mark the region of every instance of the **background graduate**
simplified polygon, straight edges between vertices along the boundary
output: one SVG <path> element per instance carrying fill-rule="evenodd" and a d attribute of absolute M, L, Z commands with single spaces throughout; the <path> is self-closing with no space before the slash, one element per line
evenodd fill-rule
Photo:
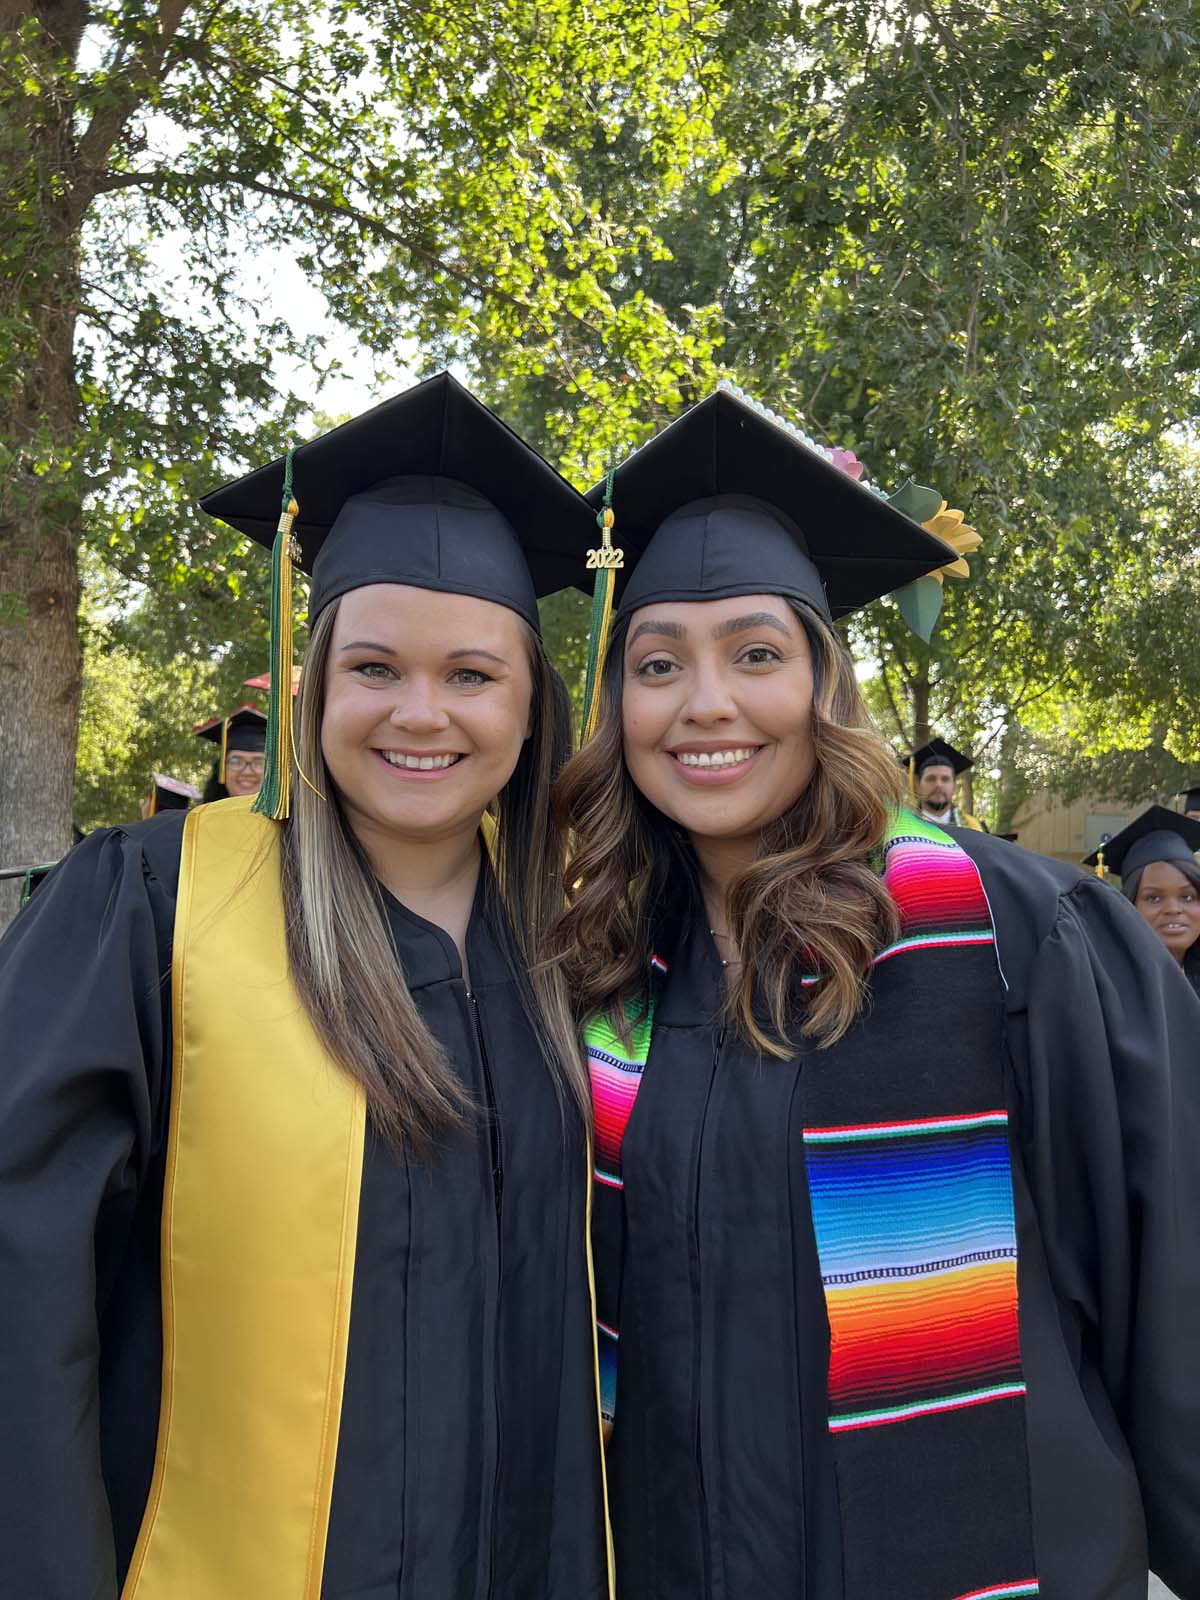
<path fill-rule="evenodd" d="M 196 726 L 194 734 L 218 746 L 213 766 L 203 792 L 203 801 L 209 802 L 234 796 L 254 797 L 261 786 L 265 768 L 266 715 L 253 705 L 244 704 L 227 716 L 213 718 Z"/>
<path fill-rule="evenodd" d="M 275 701 L 259 812 L 237 798 L 91 836 L 52 877 L 0 944 L 0 1021 L 7 1044 L 0 1086 L 0 1592 L 40 1600 L 410 1600 L 594 1600 L 609 1593 L 586 1225 L 588 1168 L 578 1043 L 552 979 L 529 977 L 526 948 L 560 900 L 561 856 L 548 813 L 548 783 L 569 748 L 567 697 L 540 644 L 536 595 L 561 586 L 593 524 L 583 499 L 452 379 L 442 375 L 294 453 L 299 516 L 273 533 L 288 470 L 280 461 L 208 498 L 207 509 L 275 548 L 274 632 L 285 659 L 291 537 L 314 578 L 293 772 L 287 694 Z M 494 866 L 479 839 L 486 810 L 496 820 Z"/>
<path fill-rule="evenodd" d="M 1106 870 L 1120 876 L 1121 889 L 1184 972 L 1195 991 L 1200 995 L 1200 869 L 1194 853 L 1200 849 L 1200 821 L 1158 805 L 1152 806 L 1085 860 L 1085 865 L 1097 868 L 1102 853 Z"/>
<path fill-rule="evenodd" d="M 574 830 L 570 907 L 555 943 L 587 1030 L 596 1120 L 595 1235 L 618 1579 L 624 1599 L 949 1600 L 1040 1595 L 1049 1600 L 1145 1600 L 1149 1560 L 1184 1600 L 1200 1595 L 1200 1007 L 1140 917 L 1103 883 L 977 832 L 950 835 L 900 809 L 902 771 L 870 722 L 833 618 L 942 564 L 951 552 L 784 429 L 727 392 L 692 409 L 617 470 L 611 503 L 627 569 L 601 683 L 597 732 L 558 780 L 562 821 Z"/>
<path fill-rule="evenodd" d="M 973 767 L 974 761 L 939 737 L 935 737 L 902 760 L 909 775 L 913 806 L 920 816 L 941 826 L 965 827 L 977 831 L 987 831 L 976 818 L 957 804 L 957 785 L 959 777 Z"/>
<path fill-rule="evenodd" d="M 150 790 L 141 806 L 141 815 L 143 820 L 171 811 L 183 812 L 199 801 L 202 795 L 195 786 L 161 772 L 153 772 Z"/>

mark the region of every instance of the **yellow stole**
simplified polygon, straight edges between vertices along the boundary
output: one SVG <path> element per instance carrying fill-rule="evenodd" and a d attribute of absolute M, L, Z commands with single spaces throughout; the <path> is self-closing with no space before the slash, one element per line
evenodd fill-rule
<path fill-rule="evenodd" d="M 247 799 L 233 799 L 193 809 L 185 824 L 174 938 L 171 1114 L 162 1224 L 163 1381 L 158 1443 L 150 1497 L 121 1600 L 319 1600 L 346 1361 L 365 1129 L 365 1096 L 326 1054 L 309 1022 L 288 974 L 280 880 L 278 825 L 250 812 Z"/>

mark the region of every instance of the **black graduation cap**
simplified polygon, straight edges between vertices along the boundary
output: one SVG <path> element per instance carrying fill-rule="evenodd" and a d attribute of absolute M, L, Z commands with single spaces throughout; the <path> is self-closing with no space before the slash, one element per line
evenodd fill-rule
<path fill-rule="evenodd" d="M 192 732 L 197 736 L 211 741 L 225 749 L 260 751 L 264 750 L 267 716 L 257 708 L 247 702 L 225 717 L 216 717 L 196 725 Z"/>
<path fill-rule="evenodd" d="M 1149 808 L 1122 830 L 1085 858 L 1083 864 L 1094 868 L 1100 865 L 1099 856 L 1103 854 L 1105 867 L 1123 878 L 1154 862 L 1193 861 L 1195 851 L 1200 850 L 1200 822 L 1157 804 Z"/>
<path fill-rule="evenodd" d="M 612 475 L 613 542 L 624 552 L 614 591 L 619 616 L 658 600 L 711 600 L 760 591 L 806 601 L 826 619 L 840 616 L 957 559 L 957 552 L 891 504 L 882 493 L 854 479 L 780 417 L 726 387 L 696 405 L 630 456 Z M 588 498 L 598 508 L 605 504 L 606 484 L 591 489 Z"/>
<path fill-rule="evenodd" d="M 268 718 L 257 708 L 247 702 L 225 717 L 216 717 L 196 725 L 192 732 L 197 736 L 211 741 L 218 746 L 217 778 L 222 785 L 226 783 L 226 758 L 229 751 L 256 753 L 265 751 Z"/>
<path fill-rule="evenodd" d="M 568 586 L 576 579 L 594 519 L 586 501 L 540 455 L 449 374 L 428 379 L 278 460 L 204 497 L 201 508 L 272 549 L 271 655 L 266 768 L 255 809 L 278 820 L 289 815 L 292 735 L 291 583 L 293 561 L 311 573 L 310 622 L 329 602 L 358 587 L 386 582 L 473 596 L 507 605 L 540 634 L 537 598 Z"/>
<path fill-rule="evenodd" d="M 326 604 L 350 590 L 374 583 L 395 583 L 476 596 L 507 605 L 538 630 L 537 597 L 569 586 L 577 577 L 595 520 L 583 497 L 529 445 L 449 374 L 442 372 L 292 452 L 292 485 L 298 510 L 290 529 L 299 546 L 298 564 L 312 575 L 309 616 L 313 620 Z M 276 539 L 288 459 L 282 458 L 203 497 L 202 509 L 270 548 Z"/>
<path fill-rule="evenodd" d="M 167 810 L 186 810 L 201 799 L 199 790 L 187 783 L 160 772 L 152 772 L 152 787 L 147 815 L 152 816 Z"/>
<path fill-rule="evenodd" d="M 1019 838 L 1019 832 L 1010 832 L 1006 833 L 1000 833 L 994 836 L 1007 842 L 1011 842 L 1016 843 Z"/>
<path fill-rule="evenodd" d="M 1184 800 L 1184 811 L 1200 811 L 1200 780 L 1186 788 L 1176 792 Z"/>
<path fill-rule="evenodd" d="M 917 776 L 929 765 L 947 765 L 951 767 L 956 777 L 973 767 L 974 761 L 939 737 L 935 737 L 902 759 L 902 764 Z"/>

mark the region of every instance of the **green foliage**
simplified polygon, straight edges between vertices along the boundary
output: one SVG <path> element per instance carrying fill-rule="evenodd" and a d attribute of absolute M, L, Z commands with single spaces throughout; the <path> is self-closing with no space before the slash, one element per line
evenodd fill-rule
<path fill-rule="evenodd" d="M 913 475 L 965 510 L 986 539 L 966 586 L 949 583 L 933 643 L 921 644 L 892 604 L 873 607 L 850 630 L 859 657 L 878 666 L 877 702 L 885 725 L 903 743 L 933 724 L 984 756 L 981 787 L 990 805 L 988 769 L 999 757 L 1042 771 L 1047 747 L 1079 758 L 1127 742 L 1150 749 L 1151 729 L 1162 729 L 1161 760 L 1142 764 L 1148 781 L 1167 781 L 1170 754 L 1200 756 L 1200 657 L 1194 647 L 1198 573 L 1196 462 L 1185 441 L 1200 398 L 1200 275 L 1194 245 L 1194 132 L 1200 97 L 1193 71 L 1200 21 L 1195 2 L 985 6 L 963 0 L 931 5 L 865 0 L 788 7 L 767 0 L 728 8 L 718 50 L 733 92 L 714 103 L 712 138 L 682 179 L 631 138 L 595 145 L 580 169 L 613 212 L 644 218 L 664 247 L 633 262 L 628 289 L 665 308 L 682 328 L 712 325 L 693 306 L 717 308 L 722 359 L 746 387 L 834 443 L 853 448 L 885 487 Z M 571 355 L 600 381 L 638 383 L 627 354 L 596 346 Z M 549 437 L 566 440 L 569 459 L 586 457 L 594 423 L 579 406 L 571 432 L 543 395 Z M 687 377 L 703 382 L 715 343 L 687 365 Z M 482 371 L 506 363 L 501 347 L 485 348 Z"/>
<path fill-rule="evenodd" d="M 110 815 L 134 790 L 102 790 L 105 750 L 142 776 L 133 723 L 182 765 L 181 727 L 240 696 L 240 679 L 265 664 L 266 559 L 193 509 L 197 493 L 321 425 L 279 373 L 334 368 L 339 353 L 258 315 L 259 280 L 289 256 L 386 374 L 404 341 L 417 341 L 423 368 L 459 361 L 516 425 L 530 429 L 581 486 L 728 373 L 826 439 L 855 449 L 879 484 L 931 483 L 985 534 L 969 585 L 948 584 L 937 630 L 925 646 L 884 603 L 851 625 L 885 727 L 904 740 L 930 722 L 983 753 L 983 800 L 1001 817 L 1020 782 L 1063 782 L 1122 745 L 1147 751 L 1147 783 L 1200 752 L 1200 655 L 1195 651 L 1197 467 L 1188 432 L 1200 398 L 1200 278 L 1195 250 L 1196 0 L 908 4 L 908 0 L 732 0 L 500 0 L 490 6 L 283 0 L 199 8 L 188 0 L 80 6 L 74 36 L 46 0 L 30 0 L 0 44 L 0 155 L 10 183 L 0 262 L 0 419 L 0 462 L 9 481 L 60 489 L 64 517 L 82 495 L 94 583 L 117 585 L 92 603 L 80 804 L 88 816 Z M 565 598 L 545 607 L 547 637 L 574 684 L 582 672 L 586 600 Z M 44 352 L 65 340 L 72 392 L 52 404 Z"/>

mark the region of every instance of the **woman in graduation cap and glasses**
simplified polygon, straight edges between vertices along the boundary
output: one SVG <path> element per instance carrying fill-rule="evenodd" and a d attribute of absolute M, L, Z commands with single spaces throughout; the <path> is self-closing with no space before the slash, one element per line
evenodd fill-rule
<path fill-rule="evenodd" d="M 267 716 L 254 706 L 244 703 L 227 717 L 215 717 L 196 726 L 193 734 L 217 746 L 217 754 L 203 792 L 203 801 L 209 802 L 235 796 L 256 796 L 263 780 L 266 761 L 265 753 Z"/>
<path fill-rule="evenodd" d="M 947 563 L 955 552 L 730 392 L 707 399 L 617 469 L 611 500 L 627 570 L 600 684 L 596 733 L 558 779 L 562 820 L 574 830 L 570 907 L 551 946 L 572 987 L 589 1046 L 596 1138 L 595 1250 L 617 1578 L 623 1600 L 957 1600 L 1042 1594 L 1053 1600 L 1145 1600 L 1148 1557 L 1182 1596 L 1200 1597 L 1200 1027 L 1200 1010 L 1139 918 L 1101 883 L 977 832 L 951 836 L 901 809 L 902 771 L 869 721 L 833 617 Z"/>
<path fill-rule="evenodd" d="M 1194 991 L 1200 995 L 1200 869 L 1195 852 L 1200 850 L 1200 820 L 1156 805 L 1147 809 L 1128 826 L 1085 859 L 1084 865 L 1120 876 L 1122 893 L 1135 907 L 1188 979 Z"/>
<path fill-rule="evenodd" d="M 0 1012 L 7 1045 L 0 1085 L 0 1415 L 0 1592 L 54 1600 L 590 1600 L 610 1594 L 587 1230 L 586 1079 L 558 978 L 529 977 L 528 949 L 561 899 L 561 859 L 548 811 L 549 783 L 569 749 L 567 696 L 540 643 L 536 597 L 569 579 L 593 518 L 584 500 L 452 379 L 442 375 L 294 453 L 295 534 L 314 581 L 293 764 L 288 695 L 274 697 L 267 772 L 256 810 L 238 798 L 90 837 L 55 874 L 0 947 Z M 205 509 L 269 544 L 286 472 L 280 462 L 209 497 Z M 276 539 L 276 682 L 287 686 L 287 533 Z"/>

